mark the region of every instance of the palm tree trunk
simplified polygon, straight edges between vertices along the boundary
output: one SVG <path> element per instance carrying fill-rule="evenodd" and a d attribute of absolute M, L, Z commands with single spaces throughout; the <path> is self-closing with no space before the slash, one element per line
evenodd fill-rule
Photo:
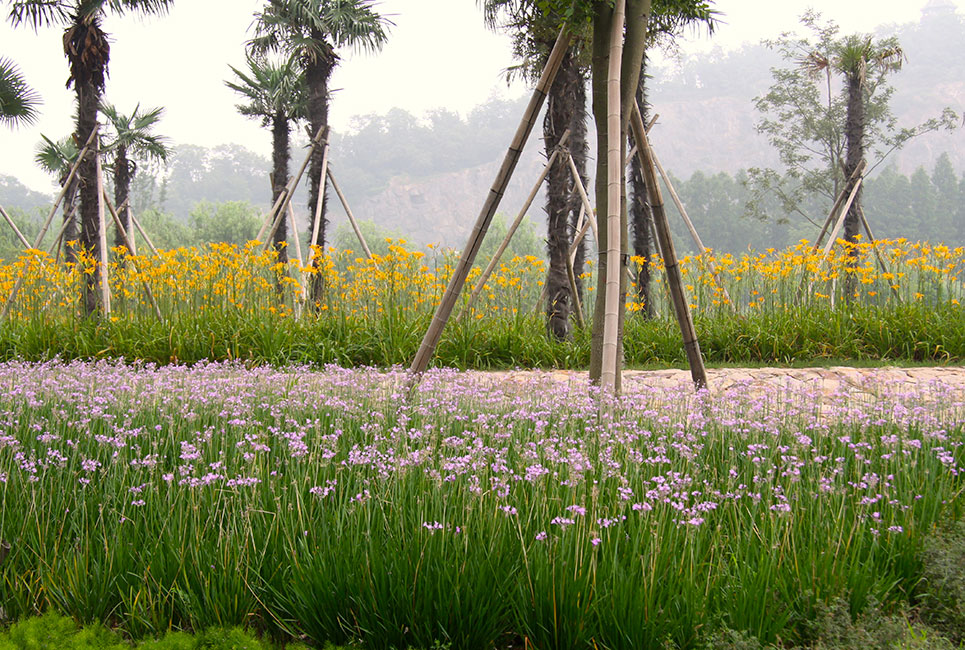
<path fill-rule="evenodd" d="M 653 214 L 645 178 L 639 156 L 633 156 L 630 162 L 630 175 L 628 180 L 630 188 L 630 196 L 628 208 L 633 237 L 633 254 L 645 260 L 637 274 L 637 301 L 643 305 L 643 309 L 640 313 L 649 320 L 656 316 L 651 296 L 651 275 L 649 263 L 653 248 L 652 233 Z M 649 109 L 646 92 L 646 73 L 647 57 L 644 55 L 636 98 L 643 114 L 644 123 L 647 121 Z M 630 146 L 634 146 L 633 137 L 630 133 Z"/>
<path fill-rule="evenodd" d="M 329 95 L 328 84 L 337 61 L 337 56 L 333 50 L 329 49 L 326 56 L 317 56 L 305 66 L 305 77 L 308 90 L 308 115 L 311 131 L 314 135 L 323 127 L 328 125 L 329 107 Z M 327 222 L 327 196 L 322 189 L 324 182 L 322 178 L 323 147 L 317 147 L 312 155 L 309 170 L 310 185 L 308 207 L 311 221 L 310 226 L 315 229 L 315 219 L 319 220 L 317 246 L 324 250 Z M 324 294 L 324 285 L 322 276 L 316 272 L 312 277 L 311 304 L 319 304 Z M 324 42 L 324 35 L 319 32 L 313 32 L 312 37 L 318 42 Z M 314 264 L 317 269 L 321 261 L 316 257 Z"/>
<path fill-rule="evenodd" d="M 277 111 L 272 119 L 273 153 L 273 170 L 272 179 L 273 189 L 272 204 L 275 204 L 289 181 L 289 146 L 290 126 L 288 120 L 283 111 Z M 274 246 L 277 253 L 277 261 L 281 263 L 288 263 L 287 241 L 288 235 L 287 221 L 282 219 L 274 235 Z"/>
<path fill-rule="evenodd" d="M 570 245 L 569 220 L 574 189 L 572 176 L 567 162 L 560 160 L 550 168 L 547 178 L 546 210 L 547 214 L 547 240 L 549 263 L 547 282 L 546 328 L 548 334 L 560 340 L 566 340 L 570 335 L 569 311 L 574 303 L 568 280 L 567 259 Z M 547 159 L 558 145 L 563 134 L 571 123 L 575 111 L 573 87 L 581 83 L 578 64 L 571 49 L 564 57 L 559 71 L 547 99 L 547 108 L 543 128 Z"/>
<path fill-rule="evenodd" d="M 587 166 L 588 154 L 587 131 L 587 104 L 585 70 L 580 67 L 577 82 L 571 86 L 573 111 L 570 116 L 570 134 L 569 144 L 570 152 L 584 187 L 588 185 Z M 581 239 L 576 250 L 573 267 L 580 304 L 586 305 L 582 275 L 585 267 L 586 253 L 585 239 Z M 571 232 L 570 241 L 576 236 L 579 218 L 583 205 L 582 198 L 574 187 L 569 197 L 570 228 Z M 586 214 L 585 219 L 593 219 L 594 215 Z"/>
<path fill-rule="evenodd" d="M 115 191 L 114 204 L 119 211 L 122 208 L 129 197 L 129 191 L 131 180 L 132 165 L 128 159 L 126 147 L 119 145 L 117 149 L 114 161 L 114 175 Z M 115 231 L 114 246 L 119 247 L 124 246 L 124 238 L 120 230 L 115 225 Z"/>
<path fill-rule="evenodd" d="M 100 251 L 98 227 L 99 223 L 98 214 L 99 199 L 95 156 L 100 154 L 99 144 L 95 142 L 92 146 L 97 154 L 85 156 L 79 167 L 78 174 L 80 205 L 80 233 L 79 240 L 81 249 L 94 260 L 98 260 Z M 86 142 L 95 128 L 101 92 L 99 87 L 91 81 L 81 82 L 77 81 L 76 88 L 78 107 L 77 134 L 80 142 Z M 99 304 L 97 276 L 103 270 L 99 268 L 98 273 L 86 275 L 82 291 L 85 314 L 89 316 L 96 312 Z"/>
<path fill-rule="evenodd" d="M 846 151 L 845 177 L 850 177 L 864 158 L 865 104 L 864 99 L 865 67 L 862 61 L 855 70 L 851 70 L 845 75 L 848 95 L 845 131 Z M 860 232 L 861 188 L 859 187 L 846 216 L 844 224 L 844 239 L 848 242 L 856 243 Z M 851 303 L 857 288 L 857 281 L 855 273 L 847 273 L 844 284 L 845 300 Z M 854 267 L 857 261 L 857 250 L 851 247 L 847 267 Z"/>
<path fill-rule="evenodd" d="M 65 260 L 69 263 L 73 263 L 77 261 L 77 248 L 76 243 L 72 246 L 69 242 L 76 242 L 78 237 L 77 210 L 77 199 L 78 183 L 76 178 L 71 180 L 64 197 L 63 214 L 63 219 L 66 225 L 62 239 L 62 243 Z M 66 176 L 62 179 L 62 183 L 67 181 Z"/>

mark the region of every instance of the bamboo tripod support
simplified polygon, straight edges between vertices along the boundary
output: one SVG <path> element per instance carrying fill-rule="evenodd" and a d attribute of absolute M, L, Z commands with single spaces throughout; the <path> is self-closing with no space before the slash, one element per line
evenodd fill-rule
<path fill-rule="evenodd" d="M 699 254 L 703 254 L 708 250 L 704 245 L 669 177 L 651 146 L 650 149 L 654 164 L 660 176 L 663 180 L 671 196 L 673 202 L 684 222 L 696 247 Z M 716 285 L 722 294 L 732 311 L 736 312 L 736 307 L 730 299 L 729 293 L 720 280 L 718 267 L 714 266 L 711 270 L 712 277 Z"/>
<path fill-rule="evenodd" d="M 409 389 L 413 387 L 427 367 L 461 291 L 493 217 L 499 204 L 555 77 L 571 40 L 568 28 L 565 24 L 561 30 L 514 137 L 505 156 L 501 167 L 487 197 L 465 248 L 455 268 L 449 283 L 410 367 Z"/>
<path fill-rule="evenodd" d="M 316 257 L 314 254 L 314 249 L 317 245 L 323 206 L 325 201 L 325 191 L 326 187 L 330 147 L 327 140 L 323 143 L 322 161 L 319 182 L 319 196 L 315 208 L 314 219 L 312 223 L 312 232 L 309 241 L 309 255 L 312 261 L 314 267 L 316 264 Z"/>
<path fill-rule="evenodd" d="M 537 195 L 540 188 L 551 170 L 559 155 L 565 146 L 571 131 L 567 129 L 561 137 L 558 145 L 552 152 L 536 182 L 516 217 L 509 227 L 504 238 L 498 247 L 491 260 L 477 281 L 466 304 L 456 320 L 462 320 L 470 313 L 474 304 L 521 224 Z"/>
<path fill-rule="evenodd" d="M 608 176 L 607 181 L 606 242 L 604 295 L 604 309 L 600 383 L 601 389 L 616 395 L 620 387 L 619 377 L 622 364 L 620 338 L 620 318 L 624 307 L 621 303 L 622 245 L 622 228 L 621 223 L 623 182 L 625 178 L 625 163 L 626 143 L 622 133 L 621 94 L 621 72 L 623 53 L 623 35 L 625 23 L 625 0 L 616 0 L 613 13 L 609 45 L 609 59 L 607 79 L 607 114 L 606 118 L 607 134 L 606 159 Z"/>
<path fill-rule="evenodd" d="M 689 305 L 687 300 L 664 206 L 663 198 L 657 182 L 656 173 L 639 106 L 634 101 L 630 122 L 634 137 L 638 145 L 638 151 L 651 200 L 654 218 L 654 226 L 667 273 L 667 278 L 675 313 L 680 329 L 693 381 L 698 390 L 707 386 L 707 376 Z"/>
<path fill-rule="evenodd" d="M 98 203 L 98 229 L 100 256 L 99 282 L 100 280 L 102 306 L 105 316 L 111 316 L 111 296 L 108 278 L 109 265 L 105 211 L 105 190 L 100 149 L 98 148 L 95 160 L 97 179 Z"/>
<path fill-rule="evenodd" d="M 133 242 L 129 235 L 111 201 L 105 189 L 102 189 L 102 199 L 109 210 L 116 227 L 121 236 L 126 247 L 130 251 L 133 246 Z M 150 286 L 146 281 L 142 281 L 142 285 L 145 293 L 153 309 L 158 320 L 163 322 L 164 319 Z M 137 263 L 134 258 L 135 256 L 132 252 L 127 260 L 133 267 L 136 273 L 140 273 Z"/>
<path fill-rule="evenodd" d="M 25 250 L 26 249 L 30 248 L 30 244 L 26 238 L 19 229 L 16 224 L 3 208 L 4 207 L 0 206 L 0 213 L 7 222 L 23 245 Z"/>
<path fill-rule="evenodd" d="M 87 141 L 81 149 L 76 160 L 71 168 L 67 177 L 63 184 L 61 192 L 57 196 L 53 205 L 38 234 L 35 238 L 33 246 L 28 247 L 36 250 L 41 245 L 59 206 L 64 199 L 71 183 L 76 175 L 83 160 L 90 152 L 91 145 L 95 140 L 100 126 L 96 124 Z M 8 317 L 14 301 L 24 281 L 24 276 L 17 278 L 0 315 L 0 323 Z"/>
<path fill-rule="evenodd" d="M 357 221 L 352 211 L 346 198 L 337 183 L 330 166 L 327 171 L 328 178 L 349 220 L 355 234 L 367 258 L 375 259 L 368 245 Z"/>
<path fill-rule="evenodd" d="M 263 250 L 267 250 L 275 233 L 281 222 L 285 218 L 288 204 L 293 197 L 294 191 L 306 169 L 316 148 L 322 145 L 322 141 L 326 139 L 329 128 L 323 125 L 309 143 L 309 150 L 297 173 L 286 185 L 275 201 L 255 239 L 261 241 L 270 225 L 265 245 Z M 320 197 L 319 203 L 323 202 Z"/>
<path fill-rule="evenodd" d="M 834 226 L 822 254 L 822 260 L 826 257 L 836 240 L 837 235 L 844 223 L 848 212 L 863 181 L 863 172 L 867 164 L 862 160 L 857 166 L 845 186 L 838 195 L 827 218 L 826 219 L 818 236 L 810 251 L 811 255 L 817 252 L 829 227 L 833 222 Z M 798 301 L 803 297 L 807 281 L 806 275 L 801 280 L 797 295 Z M 822 263 L 819 259 L 818 270 Z"/>

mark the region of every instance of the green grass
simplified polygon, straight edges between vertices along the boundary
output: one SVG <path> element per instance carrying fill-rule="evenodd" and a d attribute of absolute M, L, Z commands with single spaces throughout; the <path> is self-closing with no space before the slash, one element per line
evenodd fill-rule
<path fill-rule="evenodd" d="M 183 313 L 165 323 L 145 315 L 130 315 L 110 322 L 97 319 L 60 321 L 38 318 L 0 324 L 0 359 L 88 359 L 121 358 L 159 363 L 237 360 L 258 364 L 295 364 L 359 366 L 406 365 L 411 361 L 428 326 L 429 314 L 399 312 L 381 319 L 344 316 L 306 316 L 299 319 L 235 313 Z M 708 365 L 752 366 L 777 365 L 792 367 L 837 364 L 864 366 L 962 363 L 965 358 L 965 321 L 959 306 L 916 303 L 883 307 L 865 306 L 795 309 L 736 317 L 726 313 L 699 316 L 695 321 L 702 353 Z M 560 342 L 547 337 L 541 314 L 511 317 L 493 317 L 481 322 L 450 322 L 438 346 L 434 364 L 459 368 L 500 369 L 519 367 L 586 369 L 589 361 L 589 331 L 576 331 L 571 341 Z M 638 368 L 681 367 L 686 361 L 676 323 L 666 319 L 647 321 L 638 316 L 628 316 L 624 340 L 626 366 Z"/>
<path fill-rule="evenodd" d="M 319 373 L 201 364 L 194 369 L 99 363 L 0 364 L 0 536 L 11 548 L 0 567 L 0 607 L 12 621 L 54 609 L 86 623 L 103 623 L 133 638 L 159 638 L 169 631 L 247 628 L 271 638 L 363 645 L 371 650 L 444 647 L 475 649 L 526 643 L 541 650 L 704 647 L 729 631 L 763 645 L 804 646 L 830 637 L 813 626 L 842 602 L 855 622 L 877 610 L 887 618 L 924 610 L 961 588 L 955 572 L 928 566 L 961 566 L 960 554 L 939 556 L 928 541 L 937 528 L 963 515 L 963 412 L 957 396 L 882 385 L 880 402 L 833 400 L 820 409 L 815 394 L 703 397 L 640 388 L 607 411 L 585 387 L 542 384 L 491 386 L 451 372 L 433 372 L 407 397 L 403 374 L 331 369 Z M 960 607 L 927 622 L 954 640 Z"/>

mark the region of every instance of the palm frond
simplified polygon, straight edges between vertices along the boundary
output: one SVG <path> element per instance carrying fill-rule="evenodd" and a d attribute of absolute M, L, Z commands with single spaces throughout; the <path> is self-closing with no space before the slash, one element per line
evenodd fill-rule
<path fill-rule="evenodd" d="M 78 148 L 73 138 L 70 135 L 55 142 L 45 135 L 41 134 L 42 141 L 36 146 L 34 161 L 39 166 L 47 173 L 60 177 L 67 173 L 76 160 L 79 153 Z"/>
<path fill-rule="evenodd" d="M 0 122 L 11 126 L 34 123 L 38 116 L 38 107 L 40 103 L 40 96 L 28 86 L 16 66 L 11 60 L 0 57 Z"/>
<path fill-rule="evenodd" d="M 169 142 L 167 138 L 152 132 L 162 117 L 164 108 L 158 107 L 142 112 L 139 103 L 130 115 L 121 114 L 113 104 L 102 104 L 101 109 L 112 131 L 106 146 L 109 150 L 122 147 L 136 157 L 156 161 L 165 161 L 170 153 Z"/>
<path fill-rule="evenodd" d="M 35 31 L 42 26 L 47 26 L 57 24 L 65 24 L 69 21 L 68 5 L 61 0 L 15 0 L 12 4 L 9 16 L 10 21 L 15 25 L 29 24 Z"/>

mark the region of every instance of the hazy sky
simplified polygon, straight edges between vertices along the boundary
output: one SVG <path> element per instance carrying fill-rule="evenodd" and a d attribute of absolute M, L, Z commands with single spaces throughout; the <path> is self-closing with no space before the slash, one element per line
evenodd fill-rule
<path fill-rule="evenodd" d="M 126 114 L 139 102 L 145 107 L 163 106 L 167 109 L 158 130 L 174 142 L 212 146 L 235 141 L 268 156 L 271 137 L 254 121 L 243 118 L 235 112 L 236 96 L 222 83 L 231 75 L 227 65 L 244 66 L 244 47 L 253 14 L 265 0 L 177 0 L 168 15 L 149 18 L 108 18 L 103 27 L 112 37 L 110 76 L 105 97 Z M 352 115 L 384 112 L 395 105 L 418 115 L 431 108 L 444 107 L 464 113 L 494 95 L 517 97 L 527 91 L 520 85 L 507 89 L 501 73 L 511 62 L 507 38 L 485 30 L 476 0 L 382 0 L 378 9 L 395 23 L 388 43 L 380 56 L 345 52 L 330 86 L 335 90 L 331 120 L 335 129 L 348 129 Z M 14 175 L 35 189 L 49 191 L 52 183 L 33 163 L 33 153 L 41 133 L 57 139 L 72 131 L 73 93 L 65 88 L 67 66 L 62 51 L 60 27 L 42 28 L 36 33 L 28 27 L 13 28 L 6 19 L 0 25 L 0 55 L 14 60 L 27 80 L 42 96 L 41 119 L 34 126 L 12 130 L 0 127 L 0 174 Z M 684 51 L 706 50 L 718 45 L 727 50 L 796 28 L 798 17 L 810 6 L 838 22 L 844 31 L 870 31 L 879 25 L 917 21 L 926 0 L 899 3 L 870 0 L 717 0 L 714 4 L 723 22 L 712 39 L 690 33 L 682 41 Z M 941 0 L 955 5 L 965 13 L 965 0 Z"/>

